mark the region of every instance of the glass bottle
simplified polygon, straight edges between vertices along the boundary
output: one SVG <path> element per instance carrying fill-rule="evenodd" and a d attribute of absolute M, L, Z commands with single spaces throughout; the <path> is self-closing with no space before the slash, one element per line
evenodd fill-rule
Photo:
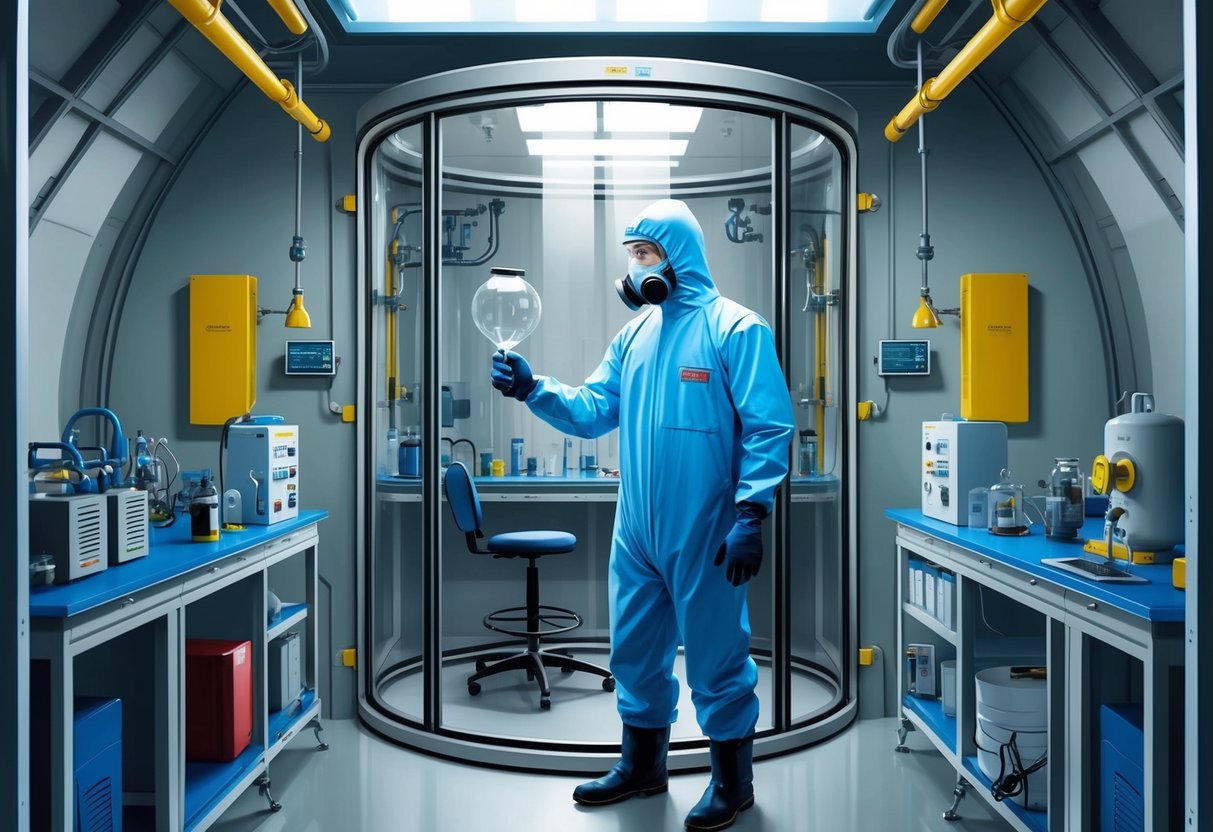
<path fill-rule="evenodd" d="M 1051 472 L 1049 482 L 1049 492 L 1046 502 L 1046 515 L 1049 537 L 1068 539 L 1076 537 L 1084 522 L 1085 506 L 1083 487 L 1084 477 L 1078 458 L 1055 458 L 1055 465 Z"/>
<path fill-rule="evenodd" d="M 816 454 L 817 450 L 817 438 L 814 429 L 802 429 L 799 434 L 798 474 L 805 477 L 815 476 L 817 472 Z"/>

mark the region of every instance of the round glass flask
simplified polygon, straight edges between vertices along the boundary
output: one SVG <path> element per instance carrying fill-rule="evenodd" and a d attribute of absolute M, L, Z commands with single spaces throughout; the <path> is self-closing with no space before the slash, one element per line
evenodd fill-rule
<path fill-rule="evenodd" d="M 501 350 L 510 350 L 535 330 L 541 317 L 541 302 L 538 292 L 523 278 L 526 270 L 514 268 L 494 267 L 490 271 L 490 278 L 477 289 L 472 301 L 472 315 L 477 328 Z"/>

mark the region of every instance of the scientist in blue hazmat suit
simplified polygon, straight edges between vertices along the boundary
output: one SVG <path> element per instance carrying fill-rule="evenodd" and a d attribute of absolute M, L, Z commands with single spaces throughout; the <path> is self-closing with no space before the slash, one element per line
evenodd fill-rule
<path fill-rule="evenodd" d="M 759 704 L 755 691 L 757 672 L 749 650 L 750 634 L 745 583 L 760 570 L 763 554 L 763 521 L 772 509 L 775 489 L 786 479 L 793 422 L 790 399 L 769 326 L 759 315 L 720 295 L 708 270 L 702 229 L 685 203 L 665 198 L 649 206 L 624 230 L 629 272 L 615 284 L 622 301 L 638 313 L 612 340 L 601 363 L 580 387 L 533 373 L 525 357 L 511 351 L 493 355 L 492 385 L 564 433 L 591 439 L 619 428 L 621 478 L 609 571 L 612 656 L 609 666 L 617 682 L 617 707 L 623 723 L 622 760 L 603 778 L 577 786 L 572 797 L 580 804 L 594 806 L 667 791 L 666 757 L 671 725 L 676 719 L 680 685 L 672 669 L 679 642 L 684 646 L 686 674 L 700 727 L 710 740 L 712 777 L 706 792 L 685 820 L 688 830 L 724 829 L 753 804 L 752 749 Z"/>

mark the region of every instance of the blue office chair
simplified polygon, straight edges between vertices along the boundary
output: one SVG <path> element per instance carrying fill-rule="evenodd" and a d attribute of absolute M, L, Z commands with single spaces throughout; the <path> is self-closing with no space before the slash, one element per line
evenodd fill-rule
<path fill-rule="evenodd" d="M 546 530 L 524 531 L 499 534 L 488 539 L 483 550 L 476 542 L 484 537 L 481 527 L 483 510 L 473 481 L 463 463 L 455 462 L 448 467 L 445 477 L 445 490 L 456 524 L 465 535 L 469 550 L 475 554 L 490 554 L 495 558 L 527 558 L 528 564 L 526 578 L 526 605 L 489 612 L 482 620 L 486 629 L 526 639 L 526 650 L 522 652 L 495 654 L 476 661 L 476 672 L 467 679 L 469 695 L 479 695 L 481 688 L 479 680 L 508 670 L 525 669 L 529 679 L 536 679 L 540 689 L 540 708 L 548 711 L 552 705 L 546 667 L 559 667 L 563 672 L 584 671 L 603 677 L 602 686 L 607 692 L 615 690 L 615 679 L 607 669 L 572 657 L 567 650 L 540 650 L 540 639 L 568 632 L 582 626 L 581 616 L 571 610 L 539 603 L 539 577 L 536 562 L 540 557 L 570 553 L 576 548 L 576 537 L 568 532 Z"/>

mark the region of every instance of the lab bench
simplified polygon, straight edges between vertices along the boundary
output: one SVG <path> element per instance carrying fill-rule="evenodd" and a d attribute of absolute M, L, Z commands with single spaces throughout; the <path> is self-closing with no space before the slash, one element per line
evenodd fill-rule
<path fill-rule="evenodd" d="M 258 784 L 271 803 L 268 772 L 271 761 L 300 730 L 311 727 L 319 740 L 317 581 L 318 522 L 328 515 L 323 511 L 301 511 L 297 517 L 268 527 L 251 526 L 242 531 L 224 531 L 217 542 L 191 543 L 188 516 L 167 528 L 152 528 L 149 555 L 75 582 L 30 589 L 31 659 L 46 666 L 34 675 L 48 678 L 51 829 L 69 829 L 73 812 L 73 740 L 74 698 L 80 694 L 123 698 L 123 772 L 125 803 L 132 814 L 145 813 L 126 828 L 141 828 L 141 821 L 158 830 L 201 830 L 211 825 L 249 785 Z M 185 760 L 185 650 L 187 637 L 249 641 L 252 646 L 253 737 L 247 748 L 232 762 L 198 762 Z M 278 711 L 268 710 L 268 642 L 292 630 L 302 636 L 300 671 L 303 694 Z M 269 619 L 266 589 L 284 597 L 281 613 Z"/>
<path fill-rule="evenodd" d="M 1118 704 L 1127 699 L 1144 707 L 1144 830 L 1156 832 L 1172 828 L 1181 787 L 1184 594 L 1171 585 L 1171 565 L 1132 565 L 1129 570 L 1149 583 L 1121 584 L 1095 582 L 1040 562 L 1045 558 L 1081 555 L 1081 540 L 1103 537 L 1103 518 L 1088 518 L 1077 543 L 1047 539 L 1038 525 L 1024 537 L 1003 537 L 925 517 L 918 509 L 889 509 L 884 514 L 897 523 L 896 544 L 898 586 L 897 675 L 902 721 L 896 750 L 903 751 L 906 731 L 919 729 L 958 772 L 954 802 L 943 816 L 951 818 L 967 791 L 977 791 L 1019 832 L 1058 830 L 1081 832 L 1099 828 L 1099 709 L 1102 704 Z M 975 736 L 976 712 L 975 674 L 983 668 L 999 665 L 1038 665 L 1047 667 L 1047 800 L 1045 810 L 1030 810 L 1011 799 L 994 800 L 990 779 L 979 769 Z M 936 669 L 944 656 L 956 659 L 955 716 L 946 715 L 939 698 L 923 698 L 907 693 L 904 656 L 910 643 L 934 643 Z M 913 567 L 948 573 L 955 587 L 950 617 L 913 602 Z M 990 623 L 989 608 L 1002 613 L 997 629 Z"/>

